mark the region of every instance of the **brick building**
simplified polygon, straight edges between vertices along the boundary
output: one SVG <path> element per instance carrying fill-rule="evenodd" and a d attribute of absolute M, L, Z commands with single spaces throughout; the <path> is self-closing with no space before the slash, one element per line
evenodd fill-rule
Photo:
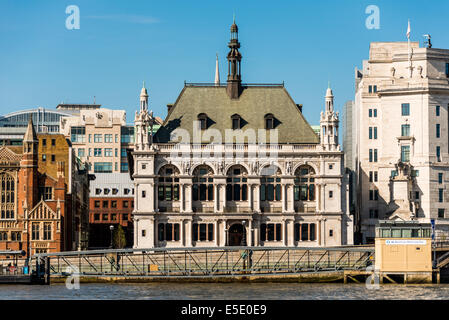
<path fill-rule="evenodd" d="M 21 148 L 17 146 L 4 146 L 0 148 L 0 250 L 24 250 L 28 256 L 38 253 L 82 249 L 87 246 L 87 219 L 82 216 L 87 213 L 88 195 L 88 175 L 72 155 L 72 150 L 68 141 L 61 135 L 43 135 L 38 138 L 30 118 Z"/>

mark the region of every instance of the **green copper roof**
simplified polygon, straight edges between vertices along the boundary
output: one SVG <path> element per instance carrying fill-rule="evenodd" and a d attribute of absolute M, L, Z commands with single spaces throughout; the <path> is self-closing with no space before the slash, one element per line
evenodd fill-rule
<path fill-rule="evenodd" d="M 265 128 L 264 116 L 271 113 L 275 119 L 275 127 L 278 131 L 278 143 L 295 143 L 314 144 L 319 143 L 319 138 L 304 117 L 286 90 L 282 85 L 276 86 L 252 86 L 244 87 L 239 99 L 230 99 L 226 91 L 226 86 L 192 86 L 186 85 L 182 91 L 163 124 L 155 136 L 155 140 L 161 143 L 170 142 L 170 133 L 179 128 L 185 129 L 190 135 L 190 142 L 192 142 L 194 121 L 198 119 L 198 115 L 202 113 L 206 114 L 208 119 L 208 128 L 202 131 L 204 137 L 208 133 L 213 133 L 212 129 L 218 130 L 221 134 L 224 142 L 226 129 L 239 135 L 238 132 L 232 130 L 232 116 L 236 114 L 241 117 L 241 129 L 244 135 L 246 129 L 253 129 L 257 136 L 258 130 Z M 270 141 L 270 134 L 265 130 L 266 142 Z M 211 139 L 202 139 L 201 143 L 209 143 Z"/>

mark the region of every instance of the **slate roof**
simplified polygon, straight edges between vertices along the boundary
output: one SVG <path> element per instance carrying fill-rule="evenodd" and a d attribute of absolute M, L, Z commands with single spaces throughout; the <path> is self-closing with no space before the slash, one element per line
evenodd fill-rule
<path fill-rule="evenodd" d="M 192 142 L 193 132 L 193 121 L 197 120 L 199 114 L 203 113 L 207 115 L 208 121 L 208 127 L 204 133 L 211 129 L 217 129 L 225 140 L 225 130 L 232 128 L 232 116 L 238 114 L 243 121 L 242 130 L 251 129 L 257 134 L 259 129 L 265 129 L 264 116 L 271 113 L 275 119 L 275 127 L 278 131 L 278 143 L 319 144 L 319 138 L 304 117 L 295 103 L 282 85 L 270 86 L 243 86 L 243 91 L 238 99 L 230 99 L 226 91 L 226 86 L 204 86 L 186 85 L 181 92 L 176 102 L 171 109 L 163 124 L 155 136 L 155 141 L 161 143 L 170 142 L 170 133 L 179 127 L 188 131 L 190 135 L 190 142 Z M 269 132 L 266 136 L 266 141 L 269 142 Z M 210 140 L 203 140 L 202 143 L 208 143 Z"/>

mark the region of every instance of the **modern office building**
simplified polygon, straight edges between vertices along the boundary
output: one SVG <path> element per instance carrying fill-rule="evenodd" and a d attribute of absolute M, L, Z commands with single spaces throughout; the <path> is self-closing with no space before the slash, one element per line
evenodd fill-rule
<path fill-rule="evenodd" d="M 356 70 L 356 89 L 354 105 L 352 109 L 355 131 L 346 134 L 352 135 L 352 165 L 355 169 L 357 177 L 357 197 L 358 225 L 364 242 L 373 242 L 375 235 L 375 226 L 379 219 L 414 220 L 425 223 L 435 218 L 437 235 L 449 235 L 449 194 L 447 187 L 449 180 L 449 143 L 448 139 L 449 121 L 449 50 L 419 47 L 419 42 L 375 42 L 370 44 L 369 59 L 363 62 L 363 70 Z"/>
<path fill-rule="evenodd" d="M 333 106 L 333 93 L 329 87 L 326 92 L 325 106 L 320 119 L 320 138 L 302 115 L 302 106 L 293 101 L 283 84 L 242 84 L 240 70 L 241 58 L 237 24 L 232 24 L 229 46 L 227 83 L 201 84 L 186 83 L 175 103 L 169 106 L 168 115 L 155 135 L 148 134 L 154 119 L 148 111 L 148 96 L 142 88 L 140 109 L 135 118 L 135 145 L 131 170 L 135 188 L 135 206 L 133 214 L 135 248 L 171 247 L 198 247 L 247 245 L 262 246 L 332 246 L 352 243 L 352 219 L 347 210 L 347 186 L 342 167 L 343 155 L 338 142 L 339 117 Z"/>

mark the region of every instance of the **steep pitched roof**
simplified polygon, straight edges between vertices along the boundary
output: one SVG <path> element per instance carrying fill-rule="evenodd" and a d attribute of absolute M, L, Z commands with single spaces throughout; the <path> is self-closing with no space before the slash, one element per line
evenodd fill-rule
<path fill-rule="evenodd" d="M 32 118 L 30 117 L 26 131 L 24 137 L 23 141 L 36 142 L 38 141 L 36 132 L 33 125 Z"/>
<path fill-rule="evenodd" d="M 275 127 L 278 131 L 278 143 L 300 143 L 315 144 L 319 143 L 319 138 L 304 117 L 299 109 L 283 86 L 244 86 L 239 99 L 230 99 L 227 94 L 225 86 L 185 86 L 155 137 L 155 141 L 165 143 L 170 141 L 170 134 L 177 128 L 185 129 L 190 135 L 190 143 L 193 138 L 193 126 L 199 114 L 203 113 L 207 115 L 208 128 L 203 132 L 207 134 L 208 129 L 214 129 L 220 132 L 224 141 L 225 131 L 232 128 L 232 116 L 238 114 L 242 120 L 241 130 L 253 129 L 257 136 L 259 129 L 265 129 L 264 115 L 271 114 L 275 117 Z M 266 142 L 270 141 L 270 133 L 266 131 Z M 209 143 L 210 139 L 206 139 L 201 143 Z"/>
<path fill-rule="evenodd" d="M 18 154 L 13 151 L 8 147 L 4 146 L 0 147 L 0 160 L 4 160 L 11 161 L 20 162 L 22 155 L 20 154 Z"/>

